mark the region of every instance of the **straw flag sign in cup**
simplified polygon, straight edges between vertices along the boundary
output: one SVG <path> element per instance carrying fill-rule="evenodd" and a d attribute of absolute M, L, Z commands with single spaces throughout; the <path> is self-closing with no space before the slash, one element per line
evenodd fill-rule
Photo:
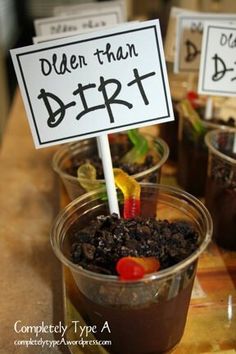
<path fill-rule="evenodd" d="M 221 22 L 230 23 L 228 22 L 236 21 L 236 14 L 225 14 L 201 13 L 195 12 L 197 13 L 180 13 L 177 17 L 176 40 L 176 48 L 174 64 L 174 70 L 176 73 L 181 72 L 199 72 L 199 67 L 201 54 L 202 38 L 203 30 L 205 22 L 212 21 L 216 23 L 220 21 Z"/>
<path fill-rule="evenodd" d="M 122 25 L 115 28 L 62 39 L 11 50 L 11 54 L 36 148 L 97 136 L 99 139 L 106 182 L 106 173 L 112 174 L 112 164 L 104 165 L 110 160 L 107 134 L 154 124 L 174 120 L 159 23 L 158 19 L 141 23 Z"/>
<path fill-rule="evenodd" d="M 82 30 L 88 30 L 100 27 L 110 26 L 125 21 L 125 16 L 124 11 L 122 11 L 122 3 L 114 4 L 110 4 L 113 6 L 98 6 L 102 3 L 98 3 L 98 5 L 94 6 L 86 11 L 81 8 L 81 4 L 76 12 L 75 10 L 72 15 L 68 15 L 38 19 L 34 21 L 35 30 L 37 36 L 43 36 Z"/>
<path fill-rule="evenodd" d="M 202 48 L 202 55 L 200 65 L 200 70 L 198 91 L 203 94 L 225 96 L 236 96 L 236 29 L 235 25 L 218 24 L 210 22 L 206 22 L 204 29 Z"/>
<path fill-rule="evenodd" d="M 141 24 L 130 25 L 126 28 L 120 26 L 116 29 L 87 34 L 39 44 L 11 50 L 11 52 L 19 84 L 26 108 L 36 147 L 41 147 L 104 134 L 135 127 L 154 124 L 157 122 L 173 120 L 172 106 L 170 96 L 160 33 L 158 21 L 148 21 Z"/>

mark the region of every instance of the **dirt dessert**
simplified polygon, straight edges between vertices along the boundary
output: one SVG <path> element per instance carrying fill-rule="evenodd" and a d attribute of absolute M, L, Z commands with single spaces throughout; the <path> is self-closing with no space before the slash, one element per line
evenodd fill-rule
<path fill-rule="evenodd" d="M 204 141 L 206 134 L 211 130 L 219 128 L 236 127 L 236 119 L 232 116 L 228 115 L 224 117 L 222 110 L 217 113 L 222 113 L 222 117 L 218 116 L 207 120 L 204 117 L 204 110 L 202 106 L 194 107 L 194 108 L 200 119 L 198 125 L 193 125 L 190 118 L 180 114 L 179 132 L 178 137 L 179 141 L 178 146 L 178 166 L 177 181 L 180 186 L 190 193 L 198 197 L 203 197 L 205 194 L 207 167 L 207 147 Z M 201 124 L 201 129 L 199 128 Z"/>
<path fill-rule="evenodd" d="M 236 154 L 226 149 L 221 151 L 224 155 L 235 160 L 234 166 L 223 160 L 223 159 L 216 156 L 212 156 L 211 161 L 210 170 L 208 174 L 206 188 L 206 204 L 212 216 L 214 227 L 213 234 L 213 238 L 219 246 L 231 250 L 236 250 L 236 177 Z"/>
<path fill-rule="evenodd" d="M 153 167 L 160 160 L 160 156 L 158 155 L 158 151 L 155 151 L 155 147 L 150 145 L 149 150 L 146 154 L 142 162 L 138 162 L 123 161 L 122 159 L 132 148 L 132 143 L 128 138 L 126 134 L 118 134 L 110 137 L 110 144 L 112 159 L 112 163 L 114 168 L 120 168 L 124 171 L 130 175 L 134 175 L 142 172 Z M 65 171 L 70 175 L 76 177 L 78 169 L 82 164 L 88 163 L 92 164 L 96 168 L 97 176 L 97 180 L 103 180 L 104 176 L 102 162 L 99 156 L 96 146 L 96 142 L 94 139 L 93 143 L 94 145 L 93 149 L 93 153 L 91 153 L 85 157 L 81 158 L 80 154 L 72 156 L 69 164 Z M 156 173 L 150 175 L 148 181 L 151 182 L 156 182 Z"/>
<path fill-rule="evenodd" d="M 126 281 L 118 290 L 112 286 L 95 285 L 91 283 L 86 291 L 90 294 L 89 298 L 77 287 L 72 285 L 69 290 L 70 301 L 80 314 L 88 325 L 96 325 L 97 329 L 96 338 L 100 340 L 111 340 L 112 346 L 106 349 L 111 353 L 131 353 L 135 354 L 142 353 L 163 353 L 174 347 L 179 341 L 183 334 L 195 273 L 196 261 L 184 275 L 174 280 L 170 279 L 168 283 L 164 282 L 162 286 L 154 282 L 141 287 L 129 285 Z M 72 242 L 71 253 L 71 260 L 85 269 L 95 273 L 107 275 L 119 275 L 117 271 L 117 265 L 121 259 L 130 259 L 134 260 L 138 257 L 158 260 L 160 265 L 159 271 L 172 266 L 185 259 L 197 249 L 199 240 L 198 234 L 188 222 L 170 222 L 153 218 L 138 217 L 134 219 L 122 219 L 113 214 L 109 216 L 99 216 L 86 227 L 78 230 L 76 223 L 68 230 L 69 238 Z M 101 333 L 105 320 L 109 323 L 111 333 Z"/>
<path fill-rule="evenodd" d="M 59 214 L 54 223 L 51 234 L 51 242 L 55 253 L 64 265 L 64 295 L 65 323 L 69 325 L 76 321 L 89 328 L 96 328 L 90 336 L 83 339 L 102 340 L 100 345 L 73 346 L 69 348 L 73 354 L 81 351 L 86 354 L 124 353 L 141 354 L 159 354 L 167 352 L 180 343 L 184 330 L 199 256 L 206 248 L 212 235 L 212 222 L 208 211 L 199 200 L 177 188 L 163 185 L 144 183 L 139 184 L 120 170 L 114 169 L 115 182 L 124 195 L 124 199 L 119 198 L 119 212 L 125 218 L 110 213 L 108 202 L 104 197 L 104 188 L 95 190 L 74 200 Z M 80 333 L 75 333 L 72 326 L 66 335 L 67 339 L 77 340 L 81 338 Z M 109 325 L 109 330 L 102 330 L 105 322 Z M 128 217 L 127 205 L 133 210 Z M 129 194 L 124 185 L 129 187 Z M 110 340 L 109 345 L 103 343 Z"/>
<path fill-rule="evenodd" d="M 90 225 L 78 231 L 75 223 L 69 232 L 73 235 L 69 236 L 73 241 L 71 255 L 72 261 L 77 264 L 88 270 L 104 274 L 113 275 L 117 275 L 116 265 L 119 259 L 123 257 L 155 257 L 160 263 L 160 270 L 172 266 L 186 258 L 197 248 L 198 240 L 198 236 L 195 230 L 186 222 L 169 222 L 166 220 L 157 220 L 154 218 L 146 218 L 138 217 L 130 219 L 119 218 L 116 214 L 106 216 L 101 215 L 91 222 Z"/>

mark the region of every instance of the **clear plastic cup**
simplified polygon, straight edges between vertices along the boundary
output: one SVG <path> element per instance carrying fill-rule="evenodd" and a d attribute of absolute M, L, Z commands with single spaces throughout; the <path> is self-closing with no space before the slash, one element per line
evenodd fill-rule
<path fill-rule="evenodd" d="M 197 133 L 187 117 L 184 116 L 180 110 L 179 114 L 178 141 L 178 152 L 177 181 L 180 186 L 185 190 L 190 193 L 198 197 L 204 197 L 205 193 L 205 186 L 207 170 L 207 147 L 204 140 L 206 133 L 214 129 L 218 128 L 223 129 L 227 127 L 226 125 L 222 125 L 213 123 L 202 119 L 202 124 L 205 129 L 205 131 L 201 133 Z"/>
<path fill-rule="evenodd" d="M 85 190 L 80 184 L 77 178 L 67 170 L 73 165 L 75 160 L 85 160 L 86 158 L 90 158 L 94 156 L 98 156 L 98 152 L 97 148 L 96 139 L 88 139 L 64 145 L 54 154 L 52 164 L 54 170 L 60 177 L 71 200 L 72 200 L 87 192 Z M 160 138 L 155 138 L 145 135 L 156 159 L 156 161 L 153 166 L 133 175 L 136 180 L 153 183 L 159 183 L 161 175 L 161 168 L 168 158 L 169 154 L 169 148 L 165 141 Z M 117 153 L 121 158 L 124 154 L 124 148 L 129 142 L 126 134 L 114 134 L 111 142 L 110 143 L 111 155 L 113 156 Z M 104 179 L 99 181 L 105 183 Z"/>
<path fill-rule="evenodd" d="M 208 148 L 208 163 L 206 189 L 206 204 L 212 216 L 214 228 L 213 234 L 213 238 L 218 245 L 229 250 L 236 250 L 236 129 L 228 129 L 226 130 L 214 130 L 208 133 L 205 138 L 205 141 Z"/>
<path fill-rule="evenodd" d="M 179 114 L 177 106 L 180 101 L 186 97 L 187 93 L 190 88 L 190 84 L 188 81 L 188 75 L 184 74 L 178 74 L 169 73 L 169 77 L 170 89 L 173 107 L 174 117 L 175 115 L 175 120 L 170 122 L 164 123 L 159 124 L 160 133 L 160 137 L 164 139 L 168 145 L 170 150 L 169 157 L 170 161 L 177 162 L 178 146 L 178 126 Z"/>
<path fill-rule="evenodd" d="M 90 334 L 87 339 L 94 340 L 111 341 L 112 345 L 96 346 L 90 345 L 84 346 L 83 353 L 109 353 L 157 353 L 164 353 L 176 346 L 181 339 L 185 326 L 193 284 L 196 272 L 198 258 L 206 248 L 211 239 L 212 229 L 212 223 L 211 218 L 206 208 L 199 200 L 185 192 L 173 187 L 154 184 L 141 184 L 141 216 L 149 216 L 172 221 L 188 221 L 195 228 L 199 235 L 199 246 L 189 257 L 175 265 L 161 271 L 146 275 L 142 279 L 134 281 L 120 281 L 117 276 L 99 274 L 84 269 L 70 261 L 71 240 L 68 231 L 71 227 L 82 228 L 98 215 L 105 215 L 109 213 L 107 202 L 100 199 L 101 190 L 95 190 L 80 197 L 73 201 L 58 215 L 52 228 L 51 241 L 54 252 L 63 265 L 64 273 L 64 290 L 65 322 L 68 326 L 66 335 L 68 339 L 80 339 L 80 333 L 75 331 L 73 321 L 78 321 L 85 326 L 95 326 L 96 332 Z M 71 345 L 70 350 L 75 354 L 80 347 Z M 102 331 L 105 325 L 109 325 L 109 329 Z"/>

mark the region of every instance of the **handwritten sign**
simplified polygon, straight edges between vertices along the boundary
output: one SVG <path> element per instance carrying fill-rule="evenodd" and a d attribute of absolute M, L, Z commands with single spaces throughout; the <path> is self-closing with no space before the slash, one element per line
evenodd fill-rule
<path fill-rule="evenodd" d="M 205 24 L 202 47 L 202 53 L 200 66 L 199 85 L 198 89 L 200 93 L 209 95 L 226 96 L 236 96 L 236 26 L 215 23 L 210 22 Z"/>
<path fill-rule="evenodd" d="M 87 13 L 92 12 L 99 13 L 104 11 L 104 9 L 113 8 L 113 9 L 118 7 L 119 9 L 118 11 L 124 14 L 125 18 L 127 17 L 126 2 L 123 0 L 114 0 L 110 1 L 92 2 L 87 3 L 69 4 L 67 5 L 55 6 L 53 12 L 54 16 L 59 16 L 72 15 L 80 13 Z"/>
<path fill-rule="evenodd" d="M 56 16 L 63 16 L 75 14 L 85 12 L 83 11 L 88 12 L 89 10 L 94 11 L 94 8 L 97 7 L 99 11 L 101 7 L 103 9 L 104 8 L 102 5 L 103 1 L 101 2 L 92 1 L 92 2 L 85 3 L 67 4 L 55 6 L 53 9 L 53 15 Z"/>
<path fill-rule="evenodd" d="M 116 6 L 109 8 L 108 6 L 98 13 L 95 8 L 93 11 L 78 13 L 74 15 L 70 15 L 54 17 L 39 19 L 34 21 L 35 31 L 37 36 L 42 36 L 54 34 L 63 33 L 70 31 L 76 31 L 90 29 L 96 29 L 100 27 L 104 27 L 126 21 L 124 15 L 121 11 L 121 7 Z"/>
<path fill-rule="evenodd" d="M 176 73 L 181 72 L 199 72 L 201 50 L 203 29 L 205 21 L 214 21 L 227 22 L 227 23 L 236 21 L 236 14 L 232 15 L 226 14 L 210 14 L 196 13 L 195 15 L 191 14 L 181 14 L 177 16 L 177 25 L 176 48 L 174 67 L 174 70 Z"/>
<path fill-rule="evenodd" d="M 94 31 L 94 29 L 86 30 L 88 29 L 82 29 L 84 30 L 75 31 L 71 31 L 54 34 L 47 35 L 43 36 L 39 36 L 33 37 L 33 43 L 35 44 L 50 41 L 65 38 L 75 36 L 77 36 L 84 33 L 88 33 Z"/>
<path fill-rule="evenodd" d="M 165 38 L 164 49 L 166 61 L 170 62 L 174 62 L 176 47 L 175 49 L 176 41 L 176 34 L 177 16 L 181 14 L 190 13 L 195 13 L 192 11 L 177 7 L 172 7 L 170 13 L 167 30 L 166 36 Z"/>
<path fill-rule="evenodd" d="M 13 61 L 33 136 L 36 147 L 42 147 L 85 138 L 102 135 L 135 127 L 140 127 L 173 120 L 174 119 L 160 31 L 159 20 L 145 22 L 117 28 L 63 39 L 11 50 Z"/>
<path fill-rule="evenodd" d="M 85 30 L 73 31 L 66 32 L 55 34 L 53 34 L 45 36 L 39 36 L 33 37 L 33 43 L 35 44 L 50 41 L 59 39 L 64 38 L 75 36 L 85 33 L 89 33 L 96 30 L 92 29 L 83 29 Z M 124 26 L 124 23 L 120 23 L 120 24 L 110 26 L 106 26 L 106 28 L 114 28 L 116 25 L 116 28 Z M 125 24 L 125 25 L 127 29 L 129 25 L 131 26 L 135 23 L 139 23 L 136 21 L 131 21 L 126 23 Z"/>

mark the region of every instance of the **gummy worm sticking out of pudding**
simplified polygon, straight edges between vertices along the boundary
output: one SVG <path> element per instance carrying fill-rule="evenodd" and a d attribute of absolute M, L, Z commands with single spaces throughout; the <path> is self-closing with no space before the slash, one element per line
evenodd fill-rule
<path fill-rule="evenodd" d="M 102 183 L 97 180 L 96 177 L 96 168 L 90 163 L 84 163 L 78 168 L 77 173 L 77 178 L 81 186 L 88 192 L 93 190 L 102 186 Z"/>
<path fill-rule="evenodd" d="M 189 120 L 189 121 L 192 125 L 194 129 L 197 134 L 204 134 L 205 132 L 205 128 L 199 115 L 192 105 L 188 99 L 183 99 L 178 105 L 178 109 L 183 116 L 185 118 Z"/>
<path fill-rule="evenodd" d="M 139 184 L 134 178 L 130 176 L 121 169 L 115 168 L 113 170 L 114 174 L 115 182 L 118 188 L 122 191 L 124 198 L 124 205 L 123 218 L 132 218 L 136 217 L 140 215 L 140 195 L 141 189 Z M 137 280 L 142 278 L 146 274 L 151 273 L 156 271 L 160 268 L 160 264 L 158 260 L 154 257 L 129 257 L 123 257 L 119 259 L 116 265 L 116 269 L 120 279 L 123 280 Z M 96 179 L 96 170 L 94 166 L 89 163 L 85 163 L 78 168 L 78 179 L 81 185 L 86 191 L 90 191 L 101 186 L 103 184 Z"/>
<path fill-rule="evenodd" d="M 140 215 L 140 197 L 141 189 L 139 183 L 132 177 L 131 177 L 122 170 L 120 169 L 113 169 L 114 172 L 115 182 L 117 186 L 122 192 L 124 196 L 124 218 L 132 218 L 136 217 Z M 116 270 L 121 280 L 137 280 L 142 278 L 146 274 L 151 273 L 156 271 L 160 269 L 160 264 L 158 260 L 154 257 L 123 257 L 119 259 L 116 265 Z"/>
<path fill-rule="evenodd" d="M 192 106 L 194 109 L 198 107 L 199 105 L 198 103 L 199 97 L 198 93 L 195 91 L 188 91 L 187 94 L 187 98 L 190 102 Z"/>
<path fill-rule="evenodd" d="M 123 156 L 122 161 L 124 163 L 142 163 L 148 151 L 148 143 L 146 139 L 138 130 L 139 129 L 133 129 L 128 131 L 128 134 L 127 132 L 129 138 L 133 144 L 133 148 L 129 151 Z"/>
<path fill-rule="evenodd" d="M 119 188 L 123 195 L 124 201 L 124 209 L 123 218 L 129 218 L 137 216 L 140 214 L 140 187 L 136 180 L 131 177 L 127 174 L 121 169 L 115 168 L 117 169 L 113 169 L 115 180 L 116 186 Z M 83 164 L 78 168 L 77 173 L 77 178 L 81 186 L 88 192 L 104 186 L 104 183 L 96 179 L 96 168 L 92 164 L 87 162 Z M 101 195 L 103 200 L 107 200 L 106 192 Z M 118 200 L 120 197 L 118 191 Z"/>
<path fill-rule="evenodd" d="M 141 189 L 139 183 L 133 178 L 126 173 L 121 169 L 117 168 L 114 168 L 113 171 L 114 173 L 115 183 L 120 190 L 122 191 L 124 198 L 124 207 L 123 216 L 125 219 L 130 218 L 132 218 L 140 215 L 140 195 Z"/>
<path fill-rule="evenodd" d="M 121 169 L 115 168 L 113 170 L 114 174 L 115 182 L 118 188 L 122 191 L 124 198 L 124 207 L 123 218 L 129 218 L 137 216 L 140 214 L 140 186 L 138 182 L 127 174 Z M 94 166 L 89 163 L 85 163 L 79 167 L 77 173 L 79 182 L 84 189 L 89 192 L 93 190 L 102 186 L 103 184 L 96 179 L 96 170 Z"/>

